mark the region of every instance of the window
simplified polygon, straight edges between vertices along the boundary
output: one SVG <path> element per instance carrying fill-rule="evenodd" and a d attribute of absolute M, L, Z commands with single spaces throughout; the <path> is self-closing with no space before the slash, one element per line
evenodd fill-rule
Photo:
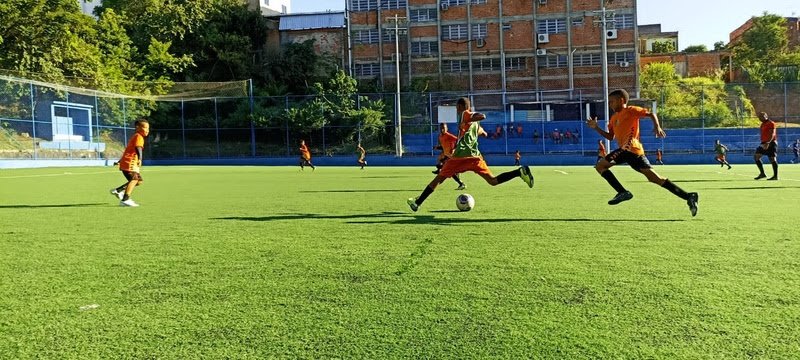
<path fill-rule="evenodd" d="M 505 62 L 506 70 L 521 70 L 525 69 L 526 59 L 523 57 L 514 57 L 510 58 L 506 58 Z"/>
<path fill-rule="evenodd" d="M 487 24 L 473 24 L 472 27 L 472 38 L 475 39 L 485 39 L 487 36 Z"/>
<path fill-rule="evenodd" d="M 377 8 L 377 0 L 351 0 L 352 2 L 352 11 L 363 11 L 376 10 Z"/>
<path fill-rule="evenodd" d="M 443 62 L 443 71 L 453 73 L 469 71 L 468 70 L 469 63 L 468 60 L 447 60 Z"/>
<path fill-rule="evenodd" d="M 287 6 L 285 5 L 281 5 L 282 10 L 282 14 L 287 14 Z"/>
<path fill-rule="evenodd" d="M 474 71 L 479 72 L 484 72 L 497 71 L 501 70 L 500 62 L 500 58 L 488 58 L 484 59 L 473 59 L 472 63 Z"/>
<path fill-rule="evenodd" d="M 378 43 L 378 38 L 379 34 L 377 29 L 371 29 L 367 30 L 358 30 L 353 32 L 352 40 L 354 44 L 374 44 Z"/>
<path fill-rule="evenodd" d="M 466 4 L 466 0 L 442 0 L 441 3 L 442 5 L 455 6 L 460 5 L 464 5 Z"/>
<path fill-rule="evenodd" d="M 633 14 L 615 14 L 614 20 L 615 21 L 613 26 L 617 29 L 633 29 Z"/>
<path fill-rule="evenodd" d="M 573 28 L 574 27 L 580 27 L 584 26 L 584 18 L 582 17 L 575 17 L 571 20 Z"/>
<path fill-rule="evenodd" d="M 437 9 L 415 9 L 410 11 L 410 22 L 423 22 L 436 21 L 438 16 Z"/>
<path fill-rule="evenodd" d="M 396 34 L 395 30 L 393 28 L 391 29 L 384 29 L 383 34 L 383 42 L 386 43 L 394 43 Z"/>
<path fill-rule="evenodd" d="M 354 70 L 356 76 L 364 77 L 371 76 L 378 76 L 380 73 L 380 64 L 376 63 L 368 63 L 364 64 L 355 64 Z"/>
<path fill-rule="evenodd" d="M 574 55 L 573 62 L 573 66 L 597 66 L 602 65 L 602 58 L 600 53 L 584 53 L 582 54 L 578 54 Z"/>
<path fill-rule="evenodd" d="M 439 50 L 437 41 L 412 41 L 411 44 L 411 54 L 414 56 L 429 56 L 433 55 L 438 54 L 438 50 Z"/>
<path fill-rule="evenodd" d="M 466 24 L 459 24 L 455 25 L 442 25 L 442 40 L 462 40 L 467 39 L 468 35 L 468 28 Z"/>
<path fill-rule="evenodd" d="M 609 64 L 624 62 L 628 62 L 630 63 L 635 61 L 635 57 L 634 52 L 630 51 L 631 52 L 612 52 L 608 53 L 608 60 Z"/>
<path fill-rule="evenodd" d="M 565 19 L 541 19 L 537 24 L 537 33 L 545 33 L 549 34 L 566 32 L 566 23 Z"/>
<path fill-rule="evenodd" d="M 471 0 L 471 4 L 486 4 L 487 2 L 487 0 Z"/>
<path fill-rule="evenodd" d="M 567 67 L 567 56 L 561 55 L 549 55 L 544 58 L 544 60 L 541 64 L 545 67 L 550 68 Z"/>
<path fill-rule="evenodd" d="M 407 0 L 381 0 L 381 8 L 384 9 L 399 9 L 406 8 L 407 6 Z"/>

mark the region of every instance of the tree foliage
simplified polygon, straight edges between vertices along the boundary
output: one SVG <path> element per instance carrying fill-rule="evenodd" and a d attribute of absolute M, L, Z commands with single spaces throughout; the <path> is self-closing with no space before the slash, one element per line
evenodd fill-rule
<path fill-rule="evenodd" d="M 674 42 L 670 41 L 655 41 L 652 45 L 652 53 L 658 53 L 656 54 L 667 53 L 673 53 L 677 51 L 676 47 Z"/>
<path fill-rule="evenodd" d="M 688 53 L 701 53 L 708 52 L 708 49 L 706 45 L 702 44 L 698 45 L 693 45 L 686 47 L 683 51 L 683 52 Z"/>
<path fill-rule="evenodd" d="M 674 65 L 667 63 L 651 63 L 641 72 L 642 97 L 656 100 L 659 104 L 659 114 L 669 127 L 698 127 L 702 124 L 707 127 L 721 127 L 741 125 L 743 119 L 749 118 L 754 112 L 753 106 L 747 98 L 743 88 L 739 87 L 728 88 L 719 75 L 711 77 L 695 77 L 683 78 L 675 74 Z"/>
<path fill-rule="evenodd" d="M 765 13 L 761 17 L 753 17 L 753 26 L 741 36 L 743 40 L 732 46 L 734 63 L 744 71 L 750 81 L 761 84 L 779 81 L 800 81 L 800 52 L 790 49 L 785 18 L 774 14 Z"/>

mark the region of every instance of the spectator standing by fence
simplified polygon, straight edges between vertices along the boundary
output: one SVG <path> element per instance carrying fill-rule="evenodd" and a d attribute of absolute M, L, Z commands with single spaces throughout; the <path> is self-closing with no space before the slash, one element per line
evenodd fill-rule
<path fill-rule="evenodd" d="M 794 158 L 791 161 L 791 163 L 798 163 L 800 160 L 800 139 L 796 139 L 796 140 L 793 144 L 789 146 L 792 149 Z"/>
<path fill-rule="evenodd" d="M 758 116 L 761 122 L 760 131 L 760 145 L 755 149 L 754 159 L 760 173 L 754 180 L 759 180 L 767 177 L 766 176 L 761 159 L 765 155 L 767 155 L 771 163 L 773 171 L 773 176 L 766 180 L 778 180 L 777 146 L 777 135 L 775 123 L 769 119 L 767 112 L 761 112 Z"/>

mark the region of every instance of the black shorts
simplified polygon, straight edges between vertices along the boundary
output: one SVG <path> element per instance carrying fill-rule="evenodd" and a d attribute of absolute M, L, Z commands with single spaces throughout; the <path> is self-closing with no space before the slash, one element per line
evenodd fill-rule
<path fill-rule="evenodd" d="M 606 160 L 613 164 L 622 164 L 626 163 L 632 168 L 637 171 L 640 171 L 644 169 L 648 169 L 652 168 L 651 164 L 645 155 L 637 155 L 633 153 L 623 149 L 616 149 L 605 157 Z"/>
<path fill-rule="evenodd" d="M 135 180 L 142 181 L 143 181 L 143 178 L 142 178 L 140 173 L 136 172 L 132 172 L 123 170 L 120 172 L 122 172 L 125 178 L 129 181 Z"/>
<path fill-rule="evenodd" d="M 765 155 L 769 157 L 775 157 L 777 152 L 777 143 L 773 141 L 774 142 L 770 142 L 766 150 L 765 150 L 760 146 L 757 147 L 755 153 L 758 155 Z"/>

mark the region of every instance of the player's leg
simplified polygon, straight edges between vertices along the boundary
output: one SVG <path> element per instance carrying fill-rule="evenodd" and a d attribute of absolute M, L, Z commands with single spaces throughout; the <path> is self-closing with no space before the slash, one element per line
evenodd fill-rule
<path fill-rule="evenodd" d="M 416 212 L 423 203 L 435 190 L 437 186 L 447 179 L 447 177 L 444 177 L 439 173 L 425 188 L 419 196 L 415 198 L 410 198 L 406 201 L 412 211 Z"/>
<path fill-rule="evenodd" d="M 531 189 L 532 189 L 534 180 L 531 172 L 528 166 L 521 167 L 507 172 L 502 173 L 496 177 L 494 177 L 484 160 L 480 159 L 470 170 L 476 173 L 484 179 L 489 185 L 495 186 L 509 181 L 518 177 L 524 180 Z"/>
<path fill-rule="evenodd" d="M 722 164 L 727 166 L 728 170 L 732 169 L 731 168 L 731 166 L 729 162 L 728 163 L 725 155 L 722 155 Z"/>
<path fill-rule="evenodd" d="M 691 212 L 692 216 L 696 216 L 697 210 L 697 203 L 699 199 L 698 193 L 694 192 L 688 193 L 668 179 L 660 176 L 651 168 L 645 167 L 636 170 L 643 174 L 649 181 L 662 187 L 684 200 L 686 200 Z"/>
<path fill-rule="evenodd" d="M 756 164 L 759 171 L 759 175 L 753 179 L 757 180 L 761 179 L 766 178 L 766 175 L 763 168 L 763 164 L 761 160 L 763 153 L 762 154 L 763 149 L 759 146 L 756 150 L 754 157 L 755 164 Z"/>
<path fill-rule="evenodd" d="M 456 174 L 452 176 L 452 179 L 457 182 L 459 186 L 455 189 L 458 190 L 464 190 L 466 189 L 466 185 L 460 178 L 458 174 Z"/>
<path fill-rule="evenodd" d="M 768 180 L 778 180 L 778 169 L 777 154 L 773 153 L 769 157 L 772 166 L 773 172 L 773 176 L 767 179 Z"/>
<path fill-rule="evenodd" d="M 126 182 L 122 184 L 116 188 L 111 190 L 110 193 L 114 196 L 121 200 L 123 199 L 126 189 L 132 178 L 129 172 L 123 171 L 122 172 L 123 176 L 126 178 Z"/>
<path fill-rule="evenodd" d="M 596 170 L 608 183 L 617 193 L 617 195 L 609 201 L 609 205 L 615 205 L 624 201 L 630 200 L 633 196 L 618 180 L 610 169 L 618 162 L 625 152 L 623 149 L 617 149 L 598 161 L 595 165 Z"/>
<path fill-rule="evenodd" d="M 120 205 L 125 206 L 130 206 L 135 207 L 139 205 L 133 201 L 130 196 L 137 185 L 141 177 L 139 173 L 131 172 L 125 172 L 126 178 L 130 179 L 126 186 L 125 191 L 124 189 L 124 194 L 121 200 Z"/>

